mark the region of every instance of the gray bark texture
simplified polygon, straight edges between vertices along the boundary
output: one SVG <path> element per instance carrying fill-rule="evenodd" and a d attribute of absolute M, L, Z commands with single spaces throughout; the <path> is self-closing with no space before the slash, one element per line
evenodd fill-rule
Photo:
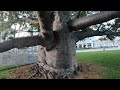
<path fill-rule="evenodd" d="M 49 79 L 53 79 L 54 77 L 54 79 L 65 78 L 71 78 L 77 70 L 78 68 L 78 66 L 75 59 L 76 45 L 75 36 L 74 38 L 73 34 L 68 32 L 70 30 L 68 30 L 66 22 L 68 21 L 68 17 L 66 16 L 70 13 L 68 12 L 55 12 L 55 19 L 53 23 L 53 29 L 54 33 L 53 31 L 54 39 L 56 44 L 55 45 L 52 49 L 48 51 L 45 48 L 47 47 L 40 46 L 39 50 L 38 63 L 39 68 L 40 66 L 40 71 L 45 77 L 45 78 Z"/>
<path fill-rule="evenodd" d="M 38 65 L 44 69 L 44 70 L 41 71 L 46 71 L 47 75 L 48 73 L 48 78 L 47 76 L 48 80 L 50 78 L 69 78 L 76 72 L 78 67 L 75 59 L 76 47 L 75 47 L 76 42 L 72 34 L 61 34 L 59 37 L 59 39 L 56 45 L 52 50 L 48 51 L 46 51 L 44 47 L 40 46 L 39 54 L 38 59 Z M 52 74 L 55 73 L 57 74 Z"/>

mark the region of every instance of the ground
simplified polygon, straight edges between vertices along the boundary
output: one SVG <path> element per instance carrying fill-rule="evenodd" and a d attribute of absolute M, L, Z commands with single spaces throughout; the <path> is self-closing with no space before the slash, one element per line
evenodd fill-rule
<path fill-rule="evenodd" d="M 100 66 L 95 63 L 87 62 L 80 62 L 80 64 L 82 67 L 83 68 L 82 71 L 81 71 L 76 75 L 75 75 L 74 79 L 102 79 L 102 76 L 101 78 L 100 73 L 103 69 L 104 68 Z"/>
<path fill-rule="evenodd" d="M 82 72 L 80 72 L 73 78 L 78 79 L 120 79 L 120 59 L 119 54 L 120 56 L 120 50 L 114 50 L 110 51 L 104 51 L 88 52 L 80 52 L 76 53 L 76 57 L 78 62 L 80 63 L 83 68 Z M 3 78 L 9 78 L 7 79 L 12 78 L 16 78 L 21 79 L 19 78 L 26 79 L 31 78 L 29 77 L 35 73 L 33 72 L 29 72 L 33 70 L 29 68 L 32 67 L 33 63 L 32 65 L 24 66 L 18 68 L 1 71 L 1 69 L 11 67 L 11 65 L 9 66 L 0 66 L 0 79 Z M 9 76 L 9 72 L 10 70 L 11 74 Z M 35 77 L 33 78 L 37 78 L 39 77 Z M 10 76 L 12 77 L 9 77 Z"/>
<path fill-rule="evenodd" d="M 102 69 L 102 68 L 94 63 L 84 62 L 80 62 L 81 67 L 83 67 L 82 71 L 81 71 L 77 74 L 75 75 L 73 79 L 101 79 L 100 75 L 99 74 Z M 11 74 L 10 75 L 12 79 L 44 79 L 41 77 L 37 76 L 31 77 L 31 74 L 32 76 L 35 72 L 32 71 L 31 73 L 31 71 L 33 66 L 34 65 L 36 64 L 32 64 L 30 65 L 24 66 L 16 68 L 12 70 L 11 69 Z"/>

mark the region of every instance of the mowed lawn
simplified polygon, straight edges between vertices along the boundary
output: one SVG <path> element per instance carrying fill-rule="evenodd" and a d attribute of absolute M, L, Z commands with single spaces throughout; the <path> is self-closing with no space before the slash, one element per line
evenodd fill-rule
<path fill-rule="evenodd" d="M 1 71 L 3 69 L 4 69 L 16 66 L 17 65 L 4 65 L 0 66 L 0 80 L 1 79 L 7 79 L 8 78 L 9 80 L 10 76 L 11 75 L 9 75 L 11 70 L 9 69 L 10 70 L 5 70 Z"/>
<path fill-rule="evenodd" d="M 76 54 L 77 60 L 82 61 L 94 62 L 99 65 L 105 68 L 101 73 L 102 74 L 100 74 L 103 79 L 120 79 L 120 50 L 115 50 L 111 51 L 104 51 L 90 52 L 80 52 Z"/>

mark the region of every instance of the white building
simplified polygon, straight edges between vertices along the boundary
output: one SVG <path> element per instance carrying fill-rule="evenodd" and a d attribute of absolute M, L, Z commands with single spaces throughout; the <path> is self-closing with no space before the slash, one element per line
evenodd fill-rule
<path fill-rule="evenodd" d="M 79 41 L 76 43 L 76 47 L 77 49 L 84 48 L 96 48 L 109 47 L 119 47 L 120 49 L 120 39 L 119 38 L 114 40 L 99 40 L 99 38 L 91 37 L 89 38 L 87 38 L 81 41 Z"/>

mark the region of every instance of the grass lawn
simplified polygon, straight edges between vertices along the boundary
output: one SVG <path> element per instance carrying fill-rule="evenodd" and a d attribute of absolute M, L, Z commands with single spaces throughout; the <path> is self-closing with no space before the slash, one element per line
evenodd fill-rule
<path fill-rule="evenodd" d="M 0 71 L 0 79 L 5 79 L 10 78 L 10 74 L 9 76 L 10 72 L 10 70 L 3 70 L 5 71 Z M 0 70 L 7 68 L 13 67 L 17 65 L 2 65 L 1 67 L 0 65 Z"/>
<path fill-rule="evenodd" d="M 94 62 L 102 66 L 103 67 L 107 68 L 104 70 L 103 71 L 100 75 L 105 79 L 120 79 L 120 50 L 114 50 L 112 51 L 104 51 L 90 52 L 80 52 L 76 54 L 77 59 L 80 61 L 85 61 Z"/>
<path fill-rule="evenodd" d="M 10 70 L 6 70 L 4 71 L 0 71 L 0 79 L 9 79 L 10 77 L 9 73 L 10 75 Z"/>
<path fill-rule="evenodd" d="M 9 75 L 12 67 L 14 67 L 19 66 L 24 64 L 16 65 L 18 64 L 14 65 L 1 65 L 0 68 L 0 79 L 7 79 L 8 78 L 9 80 L 10 76 L 11 75 Z M 26 62 L 25 64 L 27 64 Z M 9 68 L 10 68 L 10 69 L 9 70 Z"/>

